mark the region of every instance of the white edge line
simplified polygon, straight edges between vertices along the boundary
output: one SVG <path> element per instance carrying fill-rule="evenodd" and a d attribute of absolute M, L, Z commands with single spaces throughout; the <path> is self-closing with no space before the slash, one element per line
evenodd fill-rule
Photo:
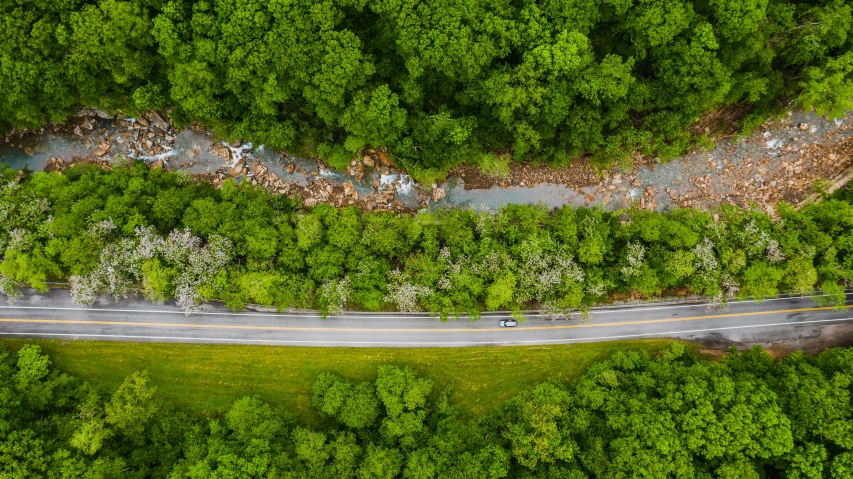
<path fill-rule="evenodd" d="M 794 326 L 806 324 L 853 321 L 853 317 L 795 322 L 759 324 L 677 331 L 606 336 L 583 338 L 569 338 L 546 340 L 488 341 L 449 342 L 390 342 L 352 341 L 343 342 L 331 341 L 306 341 L 292 340 L 209 338 L 158 336 L 125 335 L 87 334 L 55 333 L 10 332 L 0 332 L 0 335 L 9 335 L 26 336 L 36 339 L 43 336 L 59 336 L 64 337 L 71 336 L 75 339 L 86 338 L 121 338 L 197 342 L 227 342 L 231 344 L 256 343 L 276 343 L 282 345 L 307 344 L 318 344 L 322 346 L 361 345 L 359 346 L 389 345 L 385 347 L 422 345 L 426 346 L 461 346 L 482 345 L 507 346 L 517 344 L 536 344 L 586 342 L 643 337 L 652 337 L 681 335 L 717 331 L 780 326 Z"/>

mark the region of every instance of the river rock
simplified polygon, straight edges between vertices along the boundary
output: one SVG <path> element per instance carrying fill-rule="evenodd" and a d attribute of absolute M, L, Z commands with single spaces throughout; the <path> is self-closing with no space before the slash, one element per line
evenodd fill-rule
<path fill-rule="evenodd" d="M 433 199 L 434 202 L 438 202 L 446 197 L 446 191 L 444 188 L 438 187 L 433 189 L 432 193 Z"/>
<path fill-rule="evenodd" d="M 162 159 L 158 159 L 152 163 L 150 167 L 151 169 L 160 168 L 160 169 L 164 168 L 164 162 Z"/>
<path fill-rule="evenodd" d="M 246 163 L 242 160 L 238 160 L 229 170 L 229 174 L 232 176 L 239 176 L 243 171 L 245 164 Z"/>
<path fill-rule="evenodd" d="M 674 200 L 678 200 L 679 196 L 678 192 L 674 189 L 670 189 L 669 192 L 669 196 Z"/>
<path fill-rule="evenodd" d="M 355 193 L 355 189 L 353 183 L 348 181 L 347 181 L 342 183 L 342 184 L 344 195 L 348 197 L 353 195 Z"/>
<path fill-rule="evenodd" d="M 140 117 L 136 119 L 136 121 L 141 127 L 146 128 L 149 126 L 149 121 L 145 118 L 141 116 Z"/>
<path fill-rule="evenodd" d="M 799 123 L 798 127 L 801 131 L 805 131 L 806 130 L 809 128 L 809 124 L 807 123 Z"/>
<path fill-rule="evenodd" d="M 268 168 L 258 160 L 255 160 L 254 164 L 253 165 L 253 172 L 255 176 L 260 177 L 264 176 L 268 171 Z"/>
<path fill-rule="evenodd" d="M 366 154 L 363 158 L 363 162 L 365 166 L 370 167 L 374 167 L 375 163 L 372 157 Z"/>
<path fill-rule="evenodd" d="M 157 127 L 164 131 L 168 129 L 169 124 L 157 111 L 153 111 L 149 113 L 149 118 L 152 124 Z"/>
<path fill-rule="evenodd" d="M 223 158 L 230 161 L 231 157 L 231 150 L 226 147 L 222 145 L 217 145 L 212 149 L 212 153 L 215 155 Z"/>
<path fill-rule="evenodd" d="M 377 152 L 377 156 L 380 162 L 385 165 L 390 165 L 392 164 L 390 158 L 390 157 L 384 149 Z"/>

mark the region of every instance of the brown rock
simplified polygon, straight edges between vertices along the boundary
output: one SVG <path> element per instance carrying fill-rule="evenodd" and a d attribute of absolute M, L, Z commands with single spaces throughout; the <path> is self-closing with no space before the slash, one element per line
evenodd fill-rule
<path fill-rule="evenodd" d="M 669 192 L 669 196 L 674 200 L 678 200 L 679 196 L 678 192 L 674 189 L 670 189 Z"/>
<path fill-rule="evenodd" d="M 253 172 L 256 177 L 262 177 L 268 172 L 268 168 L 264 165 L 258 160 L 256 159 L 254 163 L 253 164 Z"/>
<path fill-rule="evenodd" d="M 234 166 L 229 169 L 229 174 L 232 176 L 238 176 L 242 174 L 243 174 L 243 170 L 245 166 L 245 162 L 242 160 L 238 160 Z"/>
<path fill-rule="evenodd" d="M 103 148 L 97 148 L 93 153 L 95 156 L 100 157 L 104 156 L 107 152 L 107 150 Z"/>
<path fill-rule="evenodd" d="M 607 190 L 613 191 L 617 189 L 617 187 L 616 186 L 611 184 L 607 186 Z"/>
<path fill-rule="evenodd" d="M 342 183 L 343 190 L 344 196 L 348 196 L 347 197 L 351 196 L 355 193 L 355 189 L 353 183 L 348 181 Z"/>
<path fill-rule="evenodd" d="M 162 130 L 168 130 L 169 124 L 157 111 L 153 111 L 149 113 L 149 118 L 152 124 Z"/>
<path fill-rule="evenodd" d="M 159 159 L 157 160 L 151 164 L 150 168 L 152 169 L 159 168 L 161 169 L 164 168 L 164 161 L 161 159 Z"/>
<path fill-rule="evenodd" d="M 293 174 L 295 170 L 295 166 L 293 163 L 289 163 L 288 165 L 287 163 L 286 170 L 287 174 Z"/>
<path fill-rule="evenodd" d="M 374 167 L 375 165 L 374 160 L 371 156 L 367 155 L 366 154 L 363 158 L 363 162 L 365 166 L 370 167 Z"/>
<path fill-rule="evenodd" d="M 142 127 L 146 128 L 150 125 L 149 124 L 148 120 L 143 117 L 140 117 L 136 119 L 136 122 Z"/>
<path fill-rule="evenodd" d="M 230 161 L 231 159 L 231 151 L 226 147 L 222 145 L 218 145 L 212 149 L 212 153 L 215 155 Z"/>
<path fill-rule="evenodd" d="M 383 149 L 379 151 L 378 150 L 377 155 L 379 160 L 382 164 L 387 165 L 391 165 L 392 163 L 390 159 L 390 157 L 384 149 Z"/>
<path fill-rule="evenodd" d="M 433 199 L 434 202 L 438 202 L 446 197 L 446 190 L 443 188 L 438 187 L 433 189 L 432 193 Z"/>
<path fill-rule="evenodd" d="M 798 126 L 798 128 L 802 131 L 804 131 L 808 129 L 809 127 L 810 126 L 806 123 L 800 123 Z"/>

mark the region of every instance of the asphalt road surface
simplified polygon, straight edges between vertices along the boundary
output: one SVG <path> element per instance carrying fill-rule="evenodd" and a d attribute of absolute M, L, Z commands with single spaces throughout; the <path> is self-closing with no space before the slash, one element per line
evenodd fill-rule
<path fill-rule="evenodd" d="M 0 337 L 136 341 L 326 346 L 431 347 L 453 346 L 552 344 L 660 337 L 700 340 L 752 341 L 759 342 L 789 340 L 816 335 L 824 327 L 853 321 L 853 311 L 820 307 L 808 298 L 779 298 L 757 303 L 752 301 L 732 303 L 726 311 L 706 311 L 706 306 L 701 304 L 653 305 L 595 309 L 590 321 L 572 320 L 549 320 L 530 313 L 526 321 L 513 328 L 499 328 L 499 319 L 509 319 L 508 313 L 488 313 L 474 323 L 465 318 L 443 322 L 426 314 L 390 313 L 349 313 L 342 317 L 321 318 L 315 313 L 296 313 L 232 312 L 223 307 L 207 306 L 203 312 L 187 316 L 173 305 L 156 305 L 136 299 L 123 300 L 117 303 L 98 302 L 93 308 L 78 307 L 71 302 L 67 290 L 53 290 L 41 296 L 30 291 L 14 305 L 0 307 Z"/>

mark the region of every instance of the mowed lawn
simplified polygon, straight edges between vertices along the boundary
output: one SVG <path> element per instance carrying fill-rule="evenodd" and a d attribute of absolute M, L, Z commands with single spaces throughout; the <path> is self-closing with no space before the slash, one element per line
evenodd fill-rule
<path fill-rule="evenodd" d="M 583 372 L 590 364 L 607 358 L 616 350 L 647 350 L 655 352 L 667 347 L 671 340 L 644 340 L 549 346 L 444 348 L 328 348 L 82 341 L 0 339 L 0 346 L 13 351 L 28 343 L 38 344 L 60 370 L 114 390 L 131 372 L 148 370 L 160 396 L 173 401 L 176 406 L 209 414 L 225 409 L 236 399 L 248 395 L 257 395 L 268 402 L 296 415 L 297 420 L 316 424 L 320 419 L 311 406 L 311 386 L 318 373 L 329 371 L 354 379 L 375 379 L 377 368 L 384 364 L 411 366 L 421 375 L 433 379 L 436 392 L 448 390 L 451 403 L 459 406 L 461 415 L 469 418 L 489 412 L 519 391 L 551 378 L 561 381 L 569 381 Z"/>

